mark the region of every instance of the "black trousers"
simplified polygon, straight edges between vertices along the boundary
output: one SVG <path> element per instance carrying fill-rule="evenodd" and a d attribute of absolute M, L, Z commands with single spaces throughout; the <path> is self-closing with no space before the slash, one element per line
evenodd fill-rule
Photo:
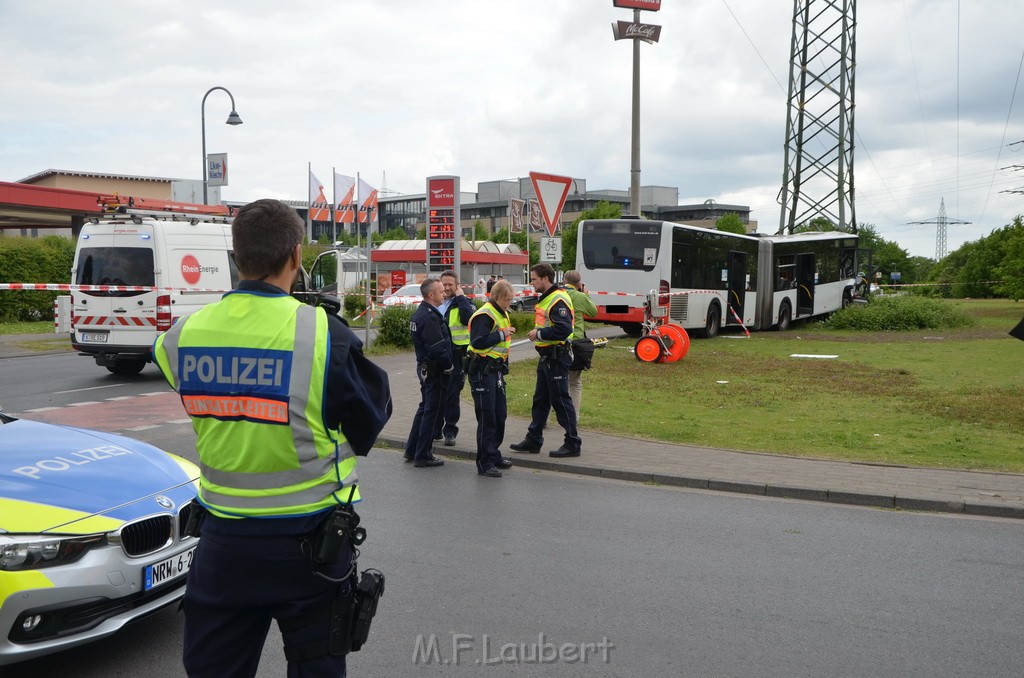
<path fill-rule="evenodd" d="M 504 438 L 507 406 L 503 374 L 497 372 L 485 373 L 481 371 L 468 376 L 474 402 L 477 425 L 477 447 L 476 462 L 478 471 L 495 468 L 502 458 L 499 448 Z"/>
<path fill-rule="evenodd" d="M 441 425 L 434 429 L 434 439 L 442 436 L 456 438 L 459 431 L 458 423 L 461 415 L 460 396 L 466 380 L 466 376 L 463 368 L 464 360 L 467 351 L 467 347 L 453 346 L 453 370 L 448 381 L 443 408 L 443 416 Z"/>
<path fill-rule="evenodd" d="M 211 534 L 204 530 L 189 573 L 183 604 L 185 616 L 183 661 L 189 678 L 238 678 L 255 676 L 271 619 L 289 619 L 309 610 L 322 608 L 339 593 L 339 585 L 313 575 L 314 563 L 297 535 L 278 536 L 246 536 Z M 301 662 L 288 662 L 288 678 L 342 677 L 346 675 L 345 657 L 327 655 Z M 282 634 L 286 645 L 317 642 L 329 637 L 329 616 L 324 616 L 323 623 Z M 344 554 L 337 564 L 315 566 L 323 573 L 337 579 L 343 578 L 350 566 L 350 558 Z"/>
<path fill-rule="evenodd" d="M 424 461 L 433 458 L 432 450 L 435 433 L 439 428 L 443 411 L 443 405 L 449 375 L 429 376 L 421 369 L 417 369 L 421 388 L 421 400 L 417 409 L 405 449 L 405 458 L 417 461 Z"/>
<path fill-rule="evenodd" d="M 543 445 L 543 433 L 550 411 L 554 410 L 558 423 L 565 431 L 563 446 L 569 449 L 580 451 L 582 442 L 578 434 L 575 410 L 570 397 L 568 385 L 568 376 L 571 359 L 565 352 L 556 357 L 542 355 L 538 362 L 537 379 L 533 401 L 531 423 L 528 429 L 527 439 L 539 446 Z"/>

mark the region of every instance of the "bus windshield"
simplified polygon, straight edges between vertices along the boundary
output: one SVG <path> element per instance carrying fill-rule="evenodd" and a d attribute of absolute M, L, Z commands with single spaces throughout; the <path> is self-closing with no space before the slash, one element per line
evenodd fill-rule
<path fill-rule="evenodd" d="M 584 222 L 581 239 L 583 261 L 587 269 L 636 269 L 651 271 L 656 266 L 661 242 L 661 223 L 638 221 Z"/>

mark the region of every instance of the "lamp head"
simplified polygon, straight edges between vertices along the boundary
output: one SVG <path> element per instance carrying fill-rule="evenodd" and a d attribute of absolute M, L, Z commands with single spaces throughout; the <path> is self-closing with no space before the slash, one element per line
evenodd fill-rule
<path fill-rule="evenodd" d="M 231 125 L 238 125 L 243 124 L 243 122 L 238 114 L 235 110 L 232 110 L 229 115 L 226 121 L 226 124 Z"/>

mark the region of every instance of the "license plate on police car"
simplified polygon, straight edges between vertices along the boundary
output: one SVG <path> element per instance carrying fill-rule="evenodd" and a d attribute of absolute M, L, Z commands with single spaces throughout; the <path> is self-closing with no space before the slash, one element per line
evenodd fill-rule
<path fill-rule="evenodd" d="M 187 574 L 193 559 L 196 548 L 195 546 L 188 550 L 172 556 L 164 560 L 148 566 L 144 569 L 144 590 L 148 591 L 167 582 L 178 578 Z"/>
<path fill-rule="evenodd" d="M 82 342 L 106 343 L 108 339 L 108 333 L 83 332 L 80 334 Z"/>

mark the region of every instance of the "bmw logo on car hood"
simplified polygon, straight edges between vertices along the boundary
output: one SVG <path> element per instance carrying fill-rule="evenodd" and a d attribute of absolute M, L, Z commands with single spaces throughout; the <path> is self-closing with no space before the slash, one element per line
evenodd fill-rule
<path fill-rule="evenodd" d="M 120 522 L 168 510 L 186 503 L 195 495 L 198 470 L 193 464 L 140 441 L 113 434 L 18 419 L 0 428 L 0 529 L 15 532 L 39 532 L 55 528 L 61 533 L 94 532 L 98 521 L 83 520 L 96 514 Z"/>

